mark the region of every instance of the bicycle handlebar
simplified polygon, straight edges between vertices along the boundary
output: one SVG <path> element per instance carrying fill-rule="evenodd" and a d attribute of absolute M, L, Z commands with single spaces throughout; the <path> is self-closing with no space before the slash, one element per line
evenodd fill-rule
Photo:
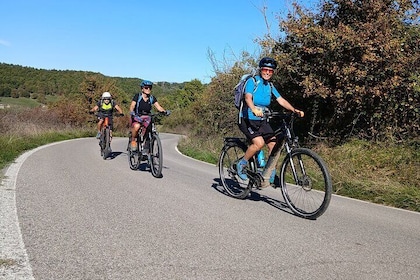
<path fill-rule="evenodd" d="M 114 114 L 103 115 L 109 117 L 113 116 L 116 117 L 122 117 L 126 115 L 123 112 L 122 114 L 116 113 L 112 113 Z M 94 111 L 96 112 L 89 111 L 89 114 L 93 115 L 97 117 L 101 116 L 101 113 L 98 111 Z"/>
<path fill-rule="evenodd" d="M 300 115 L 294 112 L 287 112 L 287 113 L 275 111 L 268 110 L 264 112 L 264 117 L 268 119 L 279 118 L 277 119 L 293 120 Z"/>
<path fill-rule="evenodd" d="M 145 116 L 145 115 L 153 117 L 158 116 L 168 116 L 170 115 L 170 111 L 168 109 L 167 111 L 161 112 L 151 113 L 153 112 L 140 112 L 140 114 L 132 114 L 130 115 L 134 117 L 137 116 Z"/>

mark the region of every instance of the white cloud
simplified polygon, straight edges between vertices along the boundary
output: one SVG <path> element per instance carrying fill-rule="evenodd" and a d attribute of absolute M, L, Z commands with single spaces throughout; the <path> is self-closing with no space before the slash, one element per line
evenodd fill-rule
<path fill-rule="evenodd" d="M 0 45 L 6 46 L 7 47 L 11 46 L 11 43 L 7 41 L 0 39 Z"/>

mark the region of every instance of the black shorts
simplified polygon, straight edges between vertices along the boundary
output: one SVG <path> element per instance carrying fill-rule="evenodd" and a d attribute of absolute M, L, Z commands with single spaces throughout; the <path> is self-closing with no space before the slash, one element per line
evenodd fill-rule
<path fill-rule="evenodd" d="M 98 112 L 97 115 L 98 119 L 104 119 L 107 115 L 109 118 L 109 125 L 111 130 L 113 130 L 113 115 L 111 114 L 105 114 L 101 112 Z"/>
<path fill-rule="evenodd" d="M 271 138 L 274 136 L 274 131 L 266 120 L 252 120 L 241 118 L 241 121 L 239 125 L 238 123 L 239 128 L 249 140 L 250 140 L 256 137 L 262 136 L 266 142 Z"/>

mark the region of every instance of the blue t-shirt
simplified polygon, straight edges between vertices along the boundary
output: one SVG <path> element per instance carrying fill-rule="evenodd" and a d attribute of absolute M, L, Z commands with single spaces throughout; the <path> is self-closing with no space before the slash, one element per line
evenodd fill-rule
<path fill-rule="evenodd" d="M 253 96 L 253 101 L 255 106 L 259 107 L 264 108 L 269 106 L 271 101 L 271 94 L 273 94 L 276 99 L 281 96 L 280 94 L 274 86 L 272 87 L 268 81 L 265 85 L 263 79 L 257 75 L 255 79 L 257 86 L 255 90 L 255 84 L 253 79 L 251 78 L 248 80 L 245 89 L 245 93 L 251 93 Z M 240 116 L 251 120 L 261 120 L 262 118 L 254 115 L 251 110 L 244 101 L 244 105 L 241 114 L 240 112 Z"/>

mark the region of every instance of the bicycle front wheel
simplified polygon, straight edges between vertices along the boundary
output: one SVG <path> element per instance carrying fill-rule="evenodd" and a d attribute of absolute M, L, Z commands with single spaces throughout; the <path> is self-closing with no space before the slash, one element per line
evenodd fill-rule
<path fill-rule="evenodd" d="M 138 142 L 137 143 L 137 149 L 136 151 L 132 151 L 131 146 L 131 138 L 130 136 L 128 141 L 127 148 L 128 159 L 129 165 L 131 170 L 138 170 L 138 169 L 140 165 L 140 159 L 141 155 L 139 155 Z"/>
<path fill-rule="evenodd" d="M 163 154 L 162 145 L 159 136 L 156 134 L 152 134 L 151 140 L 150 143 L 150 166 L 152 175 L 157 178 L 162 177 Z"/>
<path fill-rule="evenodd" d="M 235 142 L 228 142 L 222 149 L 219 159 L 218 163 L 220 180 L 222 184 L 225 191 L 232 197 L 240 199 L 244 199 L 250 193 L 251 187 L 249 180 L 242 180 L 237 174 L 237 164 L 240 159 L 244 156 L 246 149 L 246 145 L 241 145 Z M 255 165 L 250 164 L 249 167 L 255 169 Z"/>
<path fill-rule="evenodd" d="M 110 129 L 106 128 L 104 131 L 104 136 L 102 145 L 102 153 L 103 159 L 105 159 L 109 156 L 110 150 Z"/>
<path fill-rule="evenodd" d="M 291 210 L 297 215 L 309 219 L 315 219 L 323 214 L 326 210 L 331 200 L 332 188 L 332 181 L 329 172 L 325 163 L 320 156 L 311 150 L 304 148 L 295 148 L 290 155 L 286 155 L 281 167 L 280 179 L 283 197 Z"/>

